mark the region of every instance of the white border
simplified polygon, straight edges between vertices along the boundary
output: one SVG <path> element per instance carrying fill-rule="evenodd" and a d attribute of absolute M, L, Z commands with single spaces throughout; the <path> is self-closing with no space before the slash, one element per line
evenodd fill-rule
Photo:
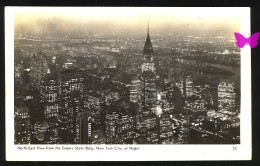
<path fill-rule="evenodd" d="M 124 151 L 116 150 L 108 151 L 104 150 L 98 151 L 90 151 L 86 150 L 82 151 L 78 150 L 69 151 L 61 150 L 30 150 L 25 151 L 17 150 L 17 145 L 14 145 L 14 95 L 14 16 L 15 12 L 20 11 L 42 11 L 53 10 L 54 8 L 16 7 L 6 7 L 5 10 L 5 69 L 5 75 L 6 109 L 5 113 L 6 125 L 6 160 L 11 161 L 132 161 L 179 160 L 250 160 L 252 155 L 251 128 L 251 50 L 248 45 L 241 49 L 241 144 L 237 145 L 88 145 L 84 146 L 80 145 L 80 147 L 112 147 L 139 147 L 140 150 L 134 151 Z M 241 34 L 250 34 L 250 8 L 239 8 L 241 11 Z M 32 147 L 55 147 L 57 145 L 30 145 Z M 55 8 L 56 11 L 64 11 L 64 8 Z M 80 8 L 66 8 L 66 10 L 77 10 Z M 65 145 L 68 147 L 74 147 L 77 145 Z M 237 150 L 233 150 L 233 146 L 237 148 Z M 58 145 L 57 146 L 61 147 L 64 145 Z"/>

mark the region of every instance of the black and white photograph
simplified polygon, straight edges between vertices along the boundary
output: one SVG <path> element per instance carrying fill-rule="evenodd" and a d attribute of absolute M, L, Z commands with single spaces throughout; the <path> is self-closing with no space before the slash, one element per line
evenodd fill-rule
<path fill-rule="evenodd" d="M 11 38 L 6 40 L 6 47 L 10 48 L 6 55 L 6 70 L 10 71 L 6 77 L 11 78 L 6 87 L 7 106 L 6 113 L 8 134 L 6 138 L 10 145 L 15 146 L 16 153 L 37 153 L 37 149 L 50 153 L 47 149 L 62 150 L 71 153 L 80 154 L 79 150 L 96 153 L 101 149 L 103 155 L 110 153 L 110 147 L 113 153 L 142 153 L 142 147 L 158 147 L 163 148 L 179 149 L 190 147 L 195 152 L 201 146 L 221 147 L 227 145 L 230 151 L 242 150 L 242 147 L 250 147 L 250 117 L 251 113 L 250 86 L 250 47 L 239 48 L 236 43 L 235 32 L 246 35 L 250 33 L 250 24 L 249 8 L 169 8 L 125 7 L 46 8 L 42 7 L 10 8 L 9 12 L 12 17 L 9 30 Z M 99 159 L 108 158 L 100 154 Z M 158 150 L 157 155 L 165 155 Z M 248 155 L 250 160 L 250 151 L 245 151 Z M 217 152 L 211 153 L 222 153 L 220 148 Z M 209 154 L 215 149 L 210 148 Z M 185 155 L 182 150 L 180 154 Z"/>

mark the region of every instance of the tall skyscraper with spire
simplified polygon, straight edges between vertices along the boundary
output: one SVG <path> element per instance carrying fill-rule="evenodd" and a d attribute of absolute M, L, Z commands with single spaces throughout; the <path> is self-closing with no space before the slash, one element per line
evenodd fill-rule
<path fill-rule="evenodd" d="M 144 134 L 148 137 L 147 138 L 151 138 L 156 132 L 156 117 L 153 111 L 155 107 L 156 103 L 156 81 L 155 68 L 154 57 L 154 53 L 151 40 L 150 38 L 149 29 L 149 24 L 148 22 L 147 35 L 143 51 L 143 57 L 142 72 L 141 76 L 142 80 L 142 109 L 141 113 L 139 117 L 139 121 L 137 125 L 137 128 L 143 131 L 145 131 L 148 133 Z M 153 139 L 149 140 L 148 141 L 152 143 L 155 140 Z M 148 140 L 145 138 L 146 141 Z"/>
<path fill-rule="evenodd" d="M 149 108 L 153 108 L 156 101 L 156 78 L 155 71 L 154 54 L 152 45 L 149 32 L 149 21 L 148 23 L 147 32 L 147 36 L 144 47 L 143 54 L 142 74 L 143 82 L 143 87 L 144 107 L 146 108 L 151 107 Z"/>

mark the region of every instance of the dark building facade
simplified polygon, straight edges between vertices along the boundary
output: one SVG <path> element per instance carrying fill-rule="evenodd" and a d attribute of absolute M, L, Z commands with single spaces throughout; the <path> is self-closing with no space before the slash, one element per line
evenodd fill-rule
<path fill-rule="evenodd" d="M 15 102 L 14 110 L 15 126 L 15 144 L 30 144 L 31 142 L 31 126 L 30 115 L 30 111 L 29 109 L 22 100 L 18 99 L 16 99 Z"/>

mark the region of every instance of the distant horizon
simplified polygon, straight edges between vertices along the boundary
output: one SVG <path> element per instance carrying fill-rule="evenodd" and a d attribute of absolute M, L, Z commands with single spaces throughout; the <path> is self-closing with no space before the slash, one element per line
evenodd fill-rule
<path fill-rule="evenodd" d="M 15 32 L 16 36 L 20 33 L 35 35 L 40 35 L 44 34 L 49 35 L 61 35 L 71 33 L 94 34 L 125 33 L 135 35 L 141 33 L 146 33 L 148 20 L 150 23 L 150 34 L 159 33 L 165 34 L 180 32 L 211 32 L 218 31 L 229 32 L 240 31 L 240 26 L 241 10 L 244 8 L 128 8 L 99 8 L 93 7 L 91 8 L 26 8 L 17 12 L 16 13 L 14 22 Z"/>

